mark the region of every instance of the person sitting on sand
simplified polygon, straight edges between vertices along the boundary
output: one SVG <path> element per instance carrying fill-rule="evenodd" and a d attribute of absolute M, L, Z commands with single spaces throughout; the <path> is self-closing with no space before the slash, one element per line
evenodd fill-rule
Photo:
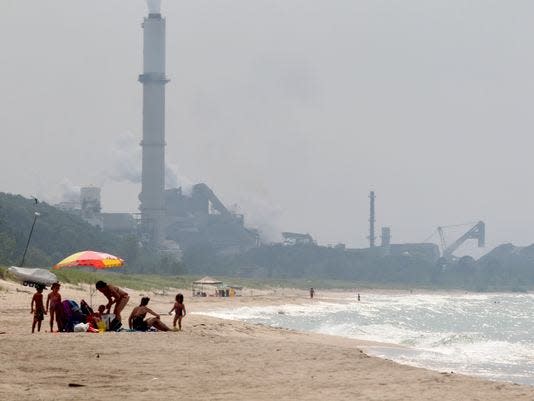
<path fill-rule="evenodd" d="M 58 331 L 63 331 L 63 310 L 62 299 L 60 293 L 59 294 L 60 284 L 55 282 L 51 287 L 51 291 L 47 297 L 45 315 L 49 312 L 50 320 L 50 332 L 53 332 L 53 323 L 55 318 L 58 327 Z"/>
<path fill-rule="evenodd" d="M 183 329 L 182 328 L 181 324 L 182 318 L 186 316 L 186 311 L 185 306 L 183 303 L 184 298 L 183 294 L 179 293 L 180 294 L 177 294 L 175 299 L 176 301 L 173 307 L 169 313 L 170 316 L 174 310 L 175 312 L 175 316 L 173 322 L 173 328 L 176 329 L 176 324 L 178 320 L 178 322 L 179 330 Z"/>
<path fill-rule="evenodd" d="M 128 302 L 130 298 L 127 292 L 113 285 L 106 283 L 102 281 L 98 281 L 95 286 L 108 300 L 106 307 L 108 314 L 112 305 L 115 304 L 115 307 L 113 313 L 116 319 L 120 322 L 121 320 L 121 316 L 120 314 Z"/>
<path fill-rule="evenodd" d="M 90 323 L 94 328 L 98 328 L 98 323 L 101 321 L 104 314 L 106 308 L 105 305 L 100 305 L 97 312 L 92 313 L 88 318 L 88 323 Z"/>
<path fill-rule="evenodd" d="M 168 331 L 171 329 L 160 320 L 160 315 L 156 313 L 147 307 L 150 299 L 149 297 L 143 297 L 141 300 L 140 305 L 134 308 L 131 313 L 129 319 L 129 328 L 138 331 L 147 331 L 151 326 L 161 331 Z M 144 320 L 147 313 L 153 315 L 154 317 Z"/>
<path fill-rule="evenodd" d="M 45 309 L 43 299 L 43 291 L 44 287 L 40 286 L 36 286 L 36 293 L 33 295 L 31 303 L 31 313 L 34 313 L 32 328 L 32 333 L 34 333 L 36 325 L 39 333 L 42 325 L 41 324 L 44 319 Z"/>
<path fill-rule="evenodd" d="M 102 317 L 105 313 L 106 308 L 105 305 L 99 305 L 98 310 L 98 311 L 94 313 L 95 318 L 102 319 Z"/>

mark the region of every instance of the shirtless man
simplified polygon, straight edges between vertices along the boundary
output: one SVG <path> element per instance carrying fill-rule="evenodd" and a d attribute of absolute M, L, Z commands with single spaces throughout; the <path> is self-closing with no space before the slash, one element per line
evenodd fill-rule
<path fill-rule="evenodd" d="M 147 331 L 150 327 L 154 327 L 158 330 L 163 331 L 168 331 L 171 329 L 160 320 L 160 315 L 156 313 L 147 307 L 150 298 L 146 297 L 143 297 L 139 306 L 135 307 L 131 313 L 129 320 L 129 328 L 138 331 Z M 146 315 L 147 313 L 155 316 L 145 320 Z"/>
<path fill-rule="evenodd" d="M 117 320 L 121 322 L 121 318 L 120 314 L 128 302 L 130 298 L 128 294 L 123 290 L 113 285 L 101 281 L 96 282 L 96 289 L 100 291 L 108 300 L 106 308 L 108 314 L 112 305 L 115 304 L 115 307 L 113 312 Z"/>

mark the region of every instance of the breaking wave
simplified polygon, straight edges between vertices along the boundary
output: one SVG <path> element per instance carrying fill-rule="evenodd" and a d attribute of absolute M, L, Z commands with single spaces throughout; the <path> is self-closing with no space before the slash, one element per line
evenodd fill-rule
<path fill-rule="evenodd" d="M 364 294 L 361 303 L 351 299 L 318 301 L 297 305 L 292 304 L 275 306 L 244 307 L 206 312 L 209 316 L 263 324 L 302 331 L 307 331 L 398 345 L 398 347 L 374 346 L 365 348 L 368 353 L 406 364 L 433 369 L 481 376 L 489 379 L 502 380 L 534 385 L 534 320 L 534 296 L 529 294 L 408 294 L 402 295 Z"/>

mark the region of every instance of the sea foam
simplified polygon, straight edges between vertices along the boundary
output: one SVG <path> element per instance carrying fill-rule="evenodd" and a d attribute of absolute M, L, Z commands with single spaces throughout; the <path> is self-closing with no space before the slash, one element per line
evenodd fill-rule
<path fill-rule="evenodd" d="M 415 366 L 481 376 L 486 378 L 511 381 L 534 385 L 534 342 L 531 337 L 534 332 L 534 296 L 527 294 L 372 294 L 365 293 L 361 302 L 351 299 L 321 301 L 316 300 L 301 304 L 249 307 L 211 311 L 204 313 L 216 317 L 258 323 L 302 331 L 306 331 L 399 345 L 399 347 L 367 347 L 367 353 Z"/>

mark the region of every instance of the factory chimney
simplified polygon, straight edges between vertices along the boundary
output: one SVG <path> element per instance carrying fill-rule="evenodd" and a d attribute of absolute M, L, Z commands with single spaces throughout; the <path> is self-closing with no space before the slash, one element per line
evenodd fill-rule
<path fill-rule="evenodd" d="M 370 222 L 369 231 L 369 236 L 368 238 L 370 242 L 370 248 L 374 248 L 375 246 L 375 239 L 376 241 L 375 232 L 375 192 L 371 191 L 369 196 L 370 200 L 370 213 L 369 224 Z"/>
<path fill-rule="evenodd" d="M 160 6 L 160 0 L 147 0 L 149 13 L 142 24 L 143 30 L 143 73 L 139 77 L 139 81 L 143 86 L 143 137 L 141 142 L 142 150 L 142 188 L 139 196 L 141 216 L 141 227 L 143 239 L 159 249 L 164 239 L 164 228 L 165 206 L 164 199 L 165 167 L 165 85 L 168 81 L 165 74 L 165 19 L 161 17 Z"/>

